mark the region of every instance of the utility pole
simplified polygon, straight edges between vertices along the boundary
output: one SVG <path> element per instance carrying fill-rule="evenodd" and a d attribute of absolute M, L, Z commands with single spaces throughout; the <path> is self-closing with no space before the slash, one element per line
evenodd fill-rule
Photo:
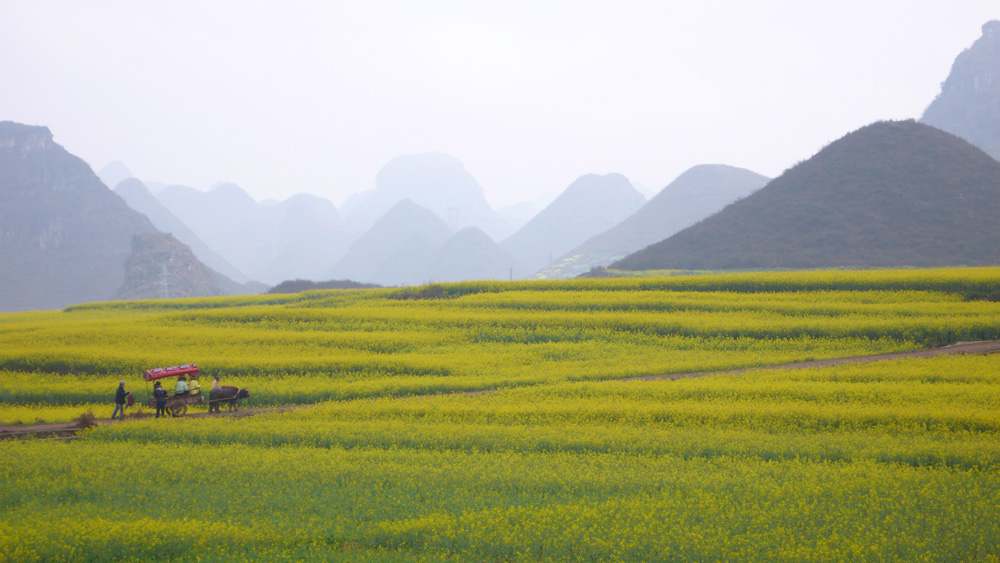
<path fill-rule="evenodd" d="M 162 272 L 160 277 L 160 281 L 154 284 L 160 286 L 160 299 L 169 299 L 170 297 L 169 286 L 170 284 L 168 271 L 165 263 L 162 267 Z"/>

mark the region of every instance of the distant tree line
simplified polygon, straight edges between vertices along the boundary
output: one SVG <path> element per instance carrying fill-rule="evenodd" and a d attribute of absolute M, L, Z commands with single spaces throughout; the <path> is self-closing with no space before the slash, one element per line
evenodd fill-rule
<path fill-rule="evenodd" d="M 351 280 L 332 280 L 319 282 L 301 279 L 286 280 L 271 288 L 266 292 L 269 294 L 296 293 L 309 290 L 326 289 L 351 289 L 374 288 L 383 287 L 377 284 L 365 283 L 358 282 Z"/>

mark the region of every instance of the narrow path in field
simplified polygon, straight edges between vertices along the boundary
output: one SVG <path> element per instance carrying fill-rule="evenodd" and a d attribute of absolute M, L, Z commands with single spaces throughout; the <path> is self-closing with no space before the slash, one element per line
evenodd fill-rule
<path fill-rule="evenodd" d="M 78 431 L 87 428 L 76 421 L 71 422 L 29 425 L 5 426 L 0 426 L 0 440 L 14 438 L 30 436 L 56 438 L 72 438 Z M 225 417 L 234 418 L 246 417 L 268 412 L 277 412 L 309 407 L 313 405 L 285 405 L 272 407 L 244 408 L 232 412 L 224 411 L 218 414 L 210 414 L 206 412 L 195 412 L 189 411 L 183 418 Z M 132 421 L 153 419 L 155 415 L 145 414 L 126 415 L 125 420 L 119 421 L 108 418 L 94 419 L 93 426 L 126 423 Z M 109 409 L 113 409 L 113 405 L 109 405 Z"/>
<path fill-rule="evenodd" d="M 904 352 L 827 359 L 778 365 L 743 368 L 730 370 L 669 374 L 619 379 L 623 381 L 677 379 L 682 379 L 724 374 L 736 374 L 754 370 L 800 369 L 820 367 L 857 363 L 868 363 L 880 361 L 907 358 L 928 358 L 937 356 L 961 354 L 985 354 L 1000 352 L 1000 341 L 992 340 L 988 341 L 962 342 L 943 347 Z"/>
<path fill-rule="evenodd" d="M 725 374 L 735 374 L 755 370 L 796 369 L 830 366 L 854 363 L 866 363 L 905 358 L 928 358 L 938 356 L 960 354 L 986 354 L 1000 352 L 1000 341 L 963 342 L 943 347 L 905 352 L 827 359 L 804 362 L 716 371 L 669 374 L 618 379 L 621 381 L 660 380 L 666 379 L 673 380 Z M 11 426 L 0 426 L 0 439 L 8 439 L 33 436 L 55 438 L 71 438 L 82 429 L 78 422 Z M 232 412 L 223 411 L 219 414 L 210 414 L 206 412 L 189 412 L 184 418 L 225 417 L 243 417 L 270 412 L 277 412 L 309 407 L 313 405 L 286 405 L 273 407 L 245 408 Z M 150 414 L 135 416 L 126 416 L 125 422 L 153 418 Z M 109 419 L 95 419 L 94 424 L 99 425 L 123 423 Z M 473 395 L 487 394 L 495 391 L 471 391 L 458 394 Z M 109 411 L 114 405 L 108 405 Z"/>

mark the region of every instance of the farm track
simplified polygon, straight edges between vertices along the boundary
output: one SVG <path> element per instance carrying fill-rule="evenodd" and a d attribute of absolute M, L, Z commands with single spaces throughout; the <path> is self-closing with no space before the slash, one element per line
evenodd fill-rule
<path fill-rule="evenodd" d="M 87 428 L 74 421 L 75 422 L 30 425 L 8 426 L 0 426 L 0 440 L 27 437 L 58 439 L 71 439 L 75 437 L 76 433 Z M 273 407 L 245 408 L 231 412 L 224 411 L 218 414 L 210 414 L 206 412 L 189 412 L 184 418 L 226 417 L 233 418 L 241 418 L 269 412 L 278 412 L 309 407 L 313 405 L 286 405 Z M 123 421 L 118 421 L 111 419 L 95 419 L 90 427 L 95 426 L 126 423 L 131 421 L 152 419 L 155 415 L 144 414 L 140 415 L 127 415 Z M 113 409 L 113 404 L 108 407 Z"/>
<path fill-rule="evenodd" d="M 715 371 L 668 374 L 618 379 L 617 381 L 634 381 L 675 380 L 726 374 L 736 374 L 756 370 L 768 370 L 801 369 L 857 363 L 869 363 L 881 361 L 908 358 L 927 358 L 946 355 L 967 354 L 975 354 L 980 355 L 1000 352 L 1000 341 L 961 342 L 943 347 L 905 352 L 827 359 L 795 363 Z M 74 439 L 77 432 L 87 428 L 76 422 L 13 426 L 0 426 L 0 440 L 31 437 L 53 439 Z M 238 418 L 273 412 L 279 412 L 308 407 L 313 405 L 286 405 L 275 407 L 245 408 L 237 411 L 212 414 L 205 412 L 189 413 L 184 418 L 225 417 Z M 127 416 L 124 421 L 115 421 L 111 419 L 94 419 L 94 426 L 149 419 L 153 416 L 147 414 L 138 416 Z M 471 391 L 458 394 L 471 395 L 490 394 L 494 391 Z"/>
<path fill-rule="evenodd" d="M 827 359 L 778 365 L 743 368 L 730 370 L 669 374 L 619 379 L 619 381 L 661 380 L 666 379 L 674 380 L 725 374 L 736 374 L 756 370 L 803 369 L 857 363 L 870 363 L 879 361 L 909 358 L 927 358 L 946 355 L 967 354 L 986 354 L 1000 352 L 1000 341 L 992 340 L 988 341 L 961 342 L 948 346 L 905 352 Z"/>

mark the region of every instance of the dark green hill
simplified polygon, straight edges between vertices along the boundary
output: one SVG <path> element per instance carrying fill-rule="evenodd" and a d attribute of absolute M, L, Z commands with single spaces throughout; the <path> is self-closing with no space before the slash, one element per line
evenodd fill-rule
<path fill-rule="evenodd" d="M 942 84 L 941 92 L 926 110 L 920 121 L 960 136 L 981 148 L 996 159 L 1000 161 L 1000 21 L 991 21 L 982 26 L 982 35 L 972 46 L 958 55 L 947 78 Z"/>
<path fill-rule="evenodd" d="M 87 164 L 54 142 L 49 128 L 0 121 L 0 311 L 60 308 L 75 303 L 110 299 L 122 284 L 124 277 L 124 263 L 130 252 L 130 244 L 134 233 L 156 230 L 146 217 L 132 209 L 101 182 Z"/>
<path fill-rule="evenodd" d="M 989 265 L 1000 265 L 1000 164 L 981 150 L 954 135 L 911 121 L 874 123 L 833 142 L 811 158 L 790 169 L 762 189 L 696 225 L 613 264 L 611 268 L 631 270 L 660 269 L 732 269 Z"/>
<path fill-rule="evenodd" d="M 294 280 L 286 280 L 267 290 L 266 293 L 271 294 L 279 294 L 298 293 L 312 290 L 335 289 L 353 289 L 376 288 L 381 287 L 380 285 L 357 282 L 350 280 L 331 280 L 318 282 L 309 280 L 298 279 Z"/>

